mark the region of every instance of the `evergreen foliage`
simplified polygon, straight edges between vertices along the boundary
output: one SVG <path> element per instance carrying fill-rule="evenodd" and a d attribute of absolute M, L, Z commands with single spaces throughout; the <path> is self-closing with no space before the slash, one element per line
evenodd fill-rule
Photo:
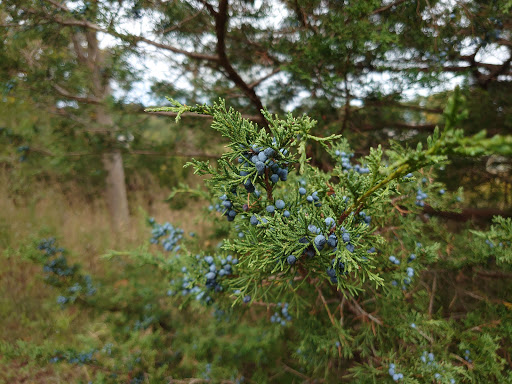
<path fill-rule="evenodd" d="M 444 126 L 413 148 L 394 141 L 388 150 L 373 147 L 367 156 L 356 157 L 347 140 L 337 135 L 318 137 L 311 132 L 316 122 L 305 116 L 279 118 L 263 110 L 268 126 L 259 127 L 219 100 L 216 104 L 188 106 L 172 100 L 173 106 L 157 109 L 177 113 L 193 112 L 213 116 L 212 127 L 227 139 L 226 152 L 215 162 L 192 160 L 188 165 L 205 178 L 207 191 L 196 191 L 183 186 L 171 195 L 186 192 L 211 199 L 210 213 L 220 246 L 204 247 L 196 236 L 188 236 L 168 223 L 160 225 L 150 219 L 153 246 L 146 245 L 133 252 L 110 252 L 109 260 L 126 265 L 118 274 L 129 281 L 127 288 L 113 285 L 114 279 L 95 282 L 93 295 L 85 288 L 65 304 L 83 305 L 105 319 L 117 339 L 78 350 L 46 351 L 41 360 L 99 366 L 96 382 L 144 382 L 179 381 L 184 377 L 213 382 L 355 382 L 451 383 L 512 382 L 509 350 L 512 345 L 512 290 L 508 281 L 512 275 L 512 220 L 498 217 L 488 230 L 467 227 L 455 234 L 442 219 L 435 215 L 436 210 L 457 212 L 461 208 L 462 190 L 451 191 L 435 179 L 453 155 L 475 155 L 499 153 L 510 155 L 510 136 L 485 137 L 483 132 L 468 137 L 457 127 L 467 115 L 463 98 L 457 89 L 450 99 L 444 113 Z M 64 295 L 78 283 L 87 288 L 86 276 L 63 261 L 64 269 L 52 267 L 59 277 L 48 281 Z M 312 143 L 325 150 L 332 159 L 332 168 L 326 171 L 312 165 L 305 149 Z M 47 269 L 58 252 L 52 240 L 40 245 L 46 254 L 36 259 Z M 2 353 L 14 356 L 27 346 L 10 347 L 2 345 Z M 430 207 L 434 214 L 424 213 Z"/>

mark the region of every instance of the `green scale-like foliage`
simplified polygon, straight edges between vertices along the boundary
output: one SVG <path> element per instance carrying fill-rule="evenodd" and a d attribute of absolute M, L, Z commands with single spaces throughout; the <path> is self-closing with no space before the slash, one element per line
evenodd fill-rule
<path fill-rule="evenodd" d="M 268 127 L 260 128 L 226 107 L 222 101 L 212 106 L 185 106 L 171 100 L 175 106 L 158 109 L 180 113 L 188 111 L 213 115 L 213 127 L 229 140 L 228 150 L 214 166 L 206 162 L 194 161 L 190 163 L 199 175 L 209 175 L 206 184 L 218 211 L 231 221 L 232 235 L 224 239 L 220 260 L 230 254 L 239 259 L 233 274 L 217 279 L 221 288 L 211 292 L 207 302 L 222 308 L 241 305 L 262 305 L 272 309 L 276 302 L 285 300 L 290 304 L 296 349 L 294 356 L 309 374 L 331 379 L 345 375 L 349 369 L 355 382 L 373 382 L 377 377 L 416 382 L 451 382 L 455 380 L 511 380 L 510 376 L 504 375 L 505 359 L 497 358 L 478 372 L 476 366 L 459 356 L 472 337 L 471 331 L 463 332 L 454 321 L 443 319 L 443 299 L 449 292 L 440 293 L 436 273 L 430 270 L 429 264 L 439 264 L 447 275 L 471 261 L 471 256 L 460 254 L 449 248 L 446 258 L 440 244 L 449 244 L 455 240 L 442 230 L 443 223 L 422 213 L 426 197 L 430 208 L 457 212 L 462 190 L 446 194 L 442 184 L 434 181 L 437 169 L 447 164 L 450 154 L 477 155 L 495 153 L 510 154 L 509 137 L 497 136 L 486 138 L 485 131 L 468 138 L 455 126 L 467 117 L 463 99 L 457 91 L 446 106 L 444 130 L 436 129 L 425 144 L 419 143 L 415 149 L 391 142 L 391 149 L 384 152 L 380 146 L 353 165 L 349 143 L 338 136 L 322 138 L 309 134 L 315 123 L 306 117 L 279 119 L 267 113 Z M 319 142 L 334 160 L 334 167 L 327 173 L 309 165 L 305 149 L 313 141 Z M 265 169 L 259 172 L 251 159 L 267 148 L 271 149 Z M 474 343 L 496 355 L 497 333 Z M 337 237 L 337 246 L 321 245 L 314 241 L 318 234 Z M 192 286 L 209 285 L 204 269 L 196 273 Z M 287 176 L 272 183 L 273 164 L 288 171 Z M 475 245 L 473 253 L 476 265 L 491 255 Z M 492 236 L 506 237 L 498 225 L 491 229 L 488 249 L 497 241 Z M 387 363 L 401 359 L 401 367 L 393 370 L 395 377 L 387 371 Z M 422 363 L 423 351 L 433 352 L 436 358 Z M 277 200 L 284 200 L 285 207 L 268 211 L 267 206 L 277 206 Z M 188 269 L 194 269 L 198 258 L 191 258 L 191 263 L 185 262 Z M 508 256 L 510 244 L 502 241 L 500 246 Z M 510 313 L 506 314 L 503 323 L 510 327 Z M 456 297 L 445 305 L 452 306 L 458 301 Z M 298 192 L 301 187 L 308 191 L 304 196 Z M 425 290 L 425 280 L 434 287 Z M 472 320 L 476 323 L 482 320 L 479 314 Z M 317 199 L 307 202 L 314 191 Z M 350 240 L 343 241 L 343 234 L 348 234 Z M 436 361 L 439 353 L 444 361 Z M 501 256 L 501 263 L 509 259 Z"/>
<path fill-rule="evenodd" d="M 511 219 L 496 218 L 493 227 L 476 230 L 469 224 L 453 230 L 437 212 L 458 213 L 463 199 L 462 190 L 446 191 L 443 184 L 434 180 L 453 154 L 494 153 L 499 147 L 506 156 L 508 137 L 481 138 L 483 134 L 467 137 L 455 127 L 465 116 L 463 98 L 456 92 L 446 107 L 444 130 L 437 129 L 425 144 L 412 149 L 392 142 L 391 149 L 371 148 L 368 156 L 355 159 L 348 142 L 339 136 L 317 137 L 310 133 L 315 122 L 306 117 L 280 119 L 264 112 L 268 125 L 260 128 L 220 102 L 212 106 L 175 104 L 158 110 L 178 113 L 193 112 L 214 116 L 212 127 L 228 140 L 226 152 L 214 164 L 195 160 L 188 164 L 205 177 L 207 190 L 194 190 L 183 185 L 172 193 L 171 200 L 180 192 L 190 192 L 196 197 L 210 200 L 215 241 L 220 240 L 218 247 L 208 246 L 169 224 L 160 226 L 152 220 L 152 244 L 163 246 L 166 252 L 154 252 L 146 246 L 134 252 L 111 253 L 109 258 L 124 265 L 112 280 L 128 279 L 124 289 L 102 278 L 94 295 L 79 294 L 64 304 L 82 305 L 103 316 L 113 336 L 102 337 L 102 343 L 79 353 L 64 349 L 52 354 L 57 360 L 103 367 L 97 382 L 182 380 L 188 381 L 280 383 L 311 382 L 344 382 L 463 383 L 512 382 L 509 351 L 512 344 Z M 325 172 L 311 165 L 305 151 L 313 143 L 332 157 L 332 167 Z M 87 283 L 85 276 L 78 268 L 70 278 L 65 276 L 49 283 L 67 293 L 75 281 Z M 17 349 L 2 347 L 6 354 L 17 355 L 26 345 Z M 107 342 L 115 344 L 105 352 Z M 45 266 L 48 258 L 38 259 Z M 122 261 L 129 255 L 132 263 Z"/>
<path fill-rule="evenodd" d="M 190 163 L 199 175 L 210 175 L 207 184 L 213 196 L 224 196 L 233 204 L 225 213 L 231 210 L 237 213 L 235 223 L 245 237 L 234 240 L 226 239 L 223 249 L 240 256 L 240 267 L 246 267 L 251 273 L 240 273 L 239 277 L 230 281 L 231 288 L 260 298 L 258 291 L 263 284 L 277 285 L 291 276 L 294 280 L 310 281 L 318 278 L 327 279 L 325 272 L 334 263 L 342 263 L 345 267 L 336 271 L 337 284 L 341 291 L 355 294 L 368 279 L 382 286 L 382 278 L 372 271 L 379 265 L 367 251 L 382 240 L 372 233 L 376 230 L 362 220 L 363 215 L 378 217 L 387 209 L 391 196 L 397 193 L 400 182 L 405 183 L 404 176 L 408 173 L 446 160 L 446 154 L 461 149 L 462 132 L 449 129 L 451 125 L 465 116 L 458 111 L 458 98 L 453 98 L 446 112 L 448 119 L 444 133 L 437 130 L 428 140 L 426 150 L 419 144 L 416 150 L 405 149 L 395 143 L 385 162 L 381 148 L 372 151 L 362 162 L 367 172 L 347 171 L 338 163 L 330 173 L 324 173 L 308 165 L 304 150 L 309 140 L 319 141 L 335 158 L 337 153 L 350 150 L 346 141 L 339 141 L 338 135 L 325 138 L 313 137 L 309 132 L 315 123 L 306 117 L 294 118 L 290 115 L 283 121 L 267 113 L 268 129 L 258 128 L 233 110 L 227 110 L 223 102 L 210 107 L 206 106 L 187 107 L 175 102 L 177 107 L 157 109 L 178 112 L 178 118 L 185 110 L 213 115 L 213 128 L 229 139 L 229 151 L 220 158 L 215 167 L 206 162 L 194 161 Z M 275 157 L 267 159 L 291 173 L 287 183 L 270 181 L 272 169 L 268 164 L 263 173 L 258 171 L 249 158 L 258 154 L 257 148 L 263 150 L 269 148 Z M 349 234 L 352 251 L 344 246 L 319 248 L 314 240 L 317 235 L 335 235 L 340 243 L 344 232 Z M 297 191 L 302 181 L 309 193 L 316 192 L 319 200 L 309 204 Z M 258 196 L 243 189 L 243 183 L 249 183 L 264 192 Z M 265 207 L 272 206 L 280 199 L 286 202 L 284 209 L 268 212 Z M 298 265 L 290 266 L 284 260 L 291 254 L 298 260 Z M 305 251 L 311 247 L 317 257 L 306 258 Z M 334 218 L 335 226 L 327 227 L 325 218 Z M 317 234 L 307 229 L 311 224 L 320 230 Z M 260 222 L 251 226 L 251 216 Z M 261 299 L 268 300 L 268 288 Z M 284 216 L 284 210 L 290 212 L 289 218 Z M 269 282 L 268 277 L 277 273 Z"/>

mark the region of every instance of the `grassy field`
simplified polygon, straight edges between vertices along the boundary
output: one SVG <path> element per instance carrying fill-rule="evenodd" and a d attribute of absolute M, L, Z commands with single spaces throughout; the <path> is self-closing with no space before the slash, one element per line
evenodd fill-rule
<path fill-rule="evenodd" d="M 152 205 L 147 204 L 147 192 L 135 192 L 130 195 L 132 215 L 130 224 L 122 234 L 113 235 L 110 229 L 108 212 L 101 198 L 91 201 L 81 197 L 79 192 L 68 185 L 65 190 L 59 185 L 40 184 L 31 186 L 31 196 L 21 198 L 10 193 L 6 175 L 2 174 L 0 178 L 0 324 L 0 342 L 3 349 L 16 346 L 18 350 L 23 350 L 25 346 L 40 346 L 40 354 L 57 349 L 62 345 L 78 345 L 86 338 L 93 338 L 105 330 L 101 322 L 72 307 L 60 311 L 56 303 L 57 293 L 43 283 L 41 267 L 24 258 L 39 239 L 54 236 L 58 238 L 59 245 L 70 251 L 71 259 L 83 265 L 84 269 L 95 274 L 107 273 L 113 266 L 100 257 L 109 250 L 127 250 L 134 249 L 148 241 L 150 228 L 146 225 L 146 218 L 151 215 L 159 222 L 168 221 L 188 231 L 202 232 L 201 221 L 193 219 L 200 216 L 200 203 L 186 209 L 186 213 L 171 210 L 164 200 L 169 192 L 156 186 L 150 186 Z M 37 353 L 31 357 L 22 356 L 13 360 L 4 358 L 0 351 L 0 383 L 54 383 L 87 382 L 91 376 L 90 368 L 62 364 L 42 367 L 37 364 Z"/>

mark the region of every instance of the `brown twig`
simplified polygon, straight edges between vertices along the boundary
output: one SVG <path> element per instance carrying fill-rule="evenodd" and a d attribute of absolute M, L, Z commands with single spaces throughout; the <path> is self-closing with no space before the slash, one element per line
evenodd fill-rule
<path fill-rule="evenodd" d="M 307 381 L 305 382 L 313 382 L 313 380 L 307 376 L 300 372 L 290 367 L 283 363 L 282 362 L 283 369 L 303 379 Z M 324 381 L 322 380 L 321 380 L 322 382 Z"/>
<path fill-rule="evenodd" d="M 332 314 L 325 299 L 325 298 L 322 293 L 320 287 L 317 286 L 316 289 L 322 302 L 323 302 L 325 308 L 328 314 L 330 320 L 333 326 L 336 326 L 336 323 Z"/>
<path fill-rule="evenodd" d="M 398 0 L 394 2 L 382 7 L 377 9 L 372 12 L 372 16 L 373 15 L 387 11 L 387 10 L 404 2 L 408 0 Z"/>
<path fill-rule="evenodd" d="M 269 172 L 268 168 L 265 168 L 265 176 L 264 181 L 267 194 L 267 199 L 268 197 L 269 201 L 273 201 L 272 191 L 272 187 L 270 183 L 269 182 Z"/>
<path fill-rule="evenodd" d="M 355 299 L 351 299 L 351 300 L 347 302 L 352 309 L 352 310 L 356 312 L 356 313 L 368 318 L 373 322 L 379 324 L 379 325 L 383 325 L 383 321 L 378 318 L 365 311 L 357 302 Z"/>
<path fill-rule="evenodd" d="M 220 65 L 225 71 L 226 77 L 235 83 L 235 84 L 246 96 L 256 108 L 262 118 L 262 124 L 266 126 L 268 123 L 263 115 L 262 111 L 264 108 L 260 98 L 256 93 L 241 77 L 232 65 L 226 50 L 226 37 L 229 15 L 229 5 L 228 0 L 220 0 L 217 13 L 215 15 L 215 30 L 217 38 L 216 50 L 217 50 L 218 61 Z"/>
<path fill-rule="evenodd" d="M 433 282 L 432 285 L 432 289 L 430 295 L 430 299 L 429 306 L 428 310 L 429 318 L 432 318 L 433 307 L 434 303 L 434 299 L 437 286 L 437 274 L 434 274 Z"/>

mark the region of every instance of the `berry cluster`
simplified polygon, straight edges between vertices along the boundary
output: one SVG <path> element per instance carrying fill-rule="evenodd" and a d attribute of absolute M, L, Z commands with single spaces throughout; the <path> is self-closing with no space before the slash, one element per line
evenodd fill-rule
<path fill-rule="evenodd" d="M 361 211 L 360 213 L 359 211 L 359 216 L 362 220 L 367 226 L 370 226 L 372 217 L 368 215 L 363 211 Z"/>
<path fill-rule="evenodd" d="M 470 352 L 469 350 L 465 350 L 464 357 L 464 358 L 468 363 L 472 363 L 472 360 L 470 358 Z"/>
<path fill-rule="evenodd" d="M 309 258 L 315 257 L 316 251 L 321 252 L 326 246 L 334 252 L 337 250 L 340 243 L 344 245 L 347 250 L 352 253 L 354 252 L 355 248 L 351 241 L 351 234 L 343 227 L 341 227 L 338 232 L 338 237 L 336 234 L 336 223 L 335 219 L 331 217 L 324 218 L 324 230 L 313 224 L 309 224 L 307 228 L 309 234 L 303 237 L 299 241 L 299 243 L 309 245 L 304 249 L 303 254 Z M 338 284 L 337 274 L 346 274 L 344 262 L 334 259 L 331 260 L 331 267 L 326 270 L 327 275 L 333 284 Z M 293 265 L 297 260 L 295 256 L 290 255 L 287 259 L 288 264 Z M 372 218 L 368 216 L 367 223 Z M 314 236 L 312 243 L 310 237 Z"/>
<path fill-rule="evenodd" d="M 284 269 L 283 264 L 294 266 L 321 253 L 329 254 L 329 259 L 322 258 L 318 261 L 326 263 L 321 270 L 326 270 L 326 278 L 334 284 L 339 284 L 341 276 L 347 274 L 348 267 L 353 260 L 340 257 L 340 249 L 356 255 L 359 250 L 362 235 L 372 222 L 372 217 L 360 208 L 355 209 L 349 206 L 351 198 L 347 196 L 337 198 L 333 188 L 328 184 L 330 191 L 318 186 L 326 182 L 316 178 L 308 188 L 304 179 L 299 179 L 295 192 L 287 190 L 285 195 L 280 194 L 276 196 L 274 189 L 276 183 L 288 180 L 289 162 L 293 161 L 287 156 L 288 152 L 274 139 L 272 144 L 250 141 L 236 144 L 234 157 L 230 157 L 224 168 L 216 177 L 220 180 L 232 174 L 233 179 L 228 184 L 220 185 L 220 203 L 215 205 L 216 210 L 223 213 L 229 221 L 237 221 L 236 232 L 244 244 L 255 235 L 259 235 L 273 231 L 280 235 L 279 228 L 274 228 L 274 224 L 291 223 L 305 233 L 299 233 L 297 248 L 285 253 L 275 252 L 275 261 L 280 269 Z M 341 159 L 341 165 L 348 178 L 359 179 L 361 175 L 370 173 L 370 169 L 364 164 L 355 164 L 354 155 L 337 148 L 333 154 Z M 331 200 L 336 201 L 341 211 L 349 209 L 347 213 L 340 212 L 340 226 L 333 212 L 319 212 L 313 207 L 321 207 Z M 415 272 L 411 265 L 404 273 L 403 285 L 410 284 Z M 200 164 L 201 169 L 206 173 L 210 172 L 206 165 Z M 393 256 L 390 261 L 400 265 L 400 260 Z M 418 198 L 422 200 L 426 197 L 419 189 Z M 266 194 L 261 194 L 255 187 L 266 189 Z M 215 279 L 209 279 L 208 284 L 215 286 Z M 362 260 L 369 263 L 369 257 L 361 256 Z M 374 253 L 376 249 L 369 249 L 368 253 Z M 245 227 L 248 223 L 255 230 Z M 407 178 L 414 176 L 410 173 Z"/>
<path fill-rule="evenodd" d="M 358 173 L 363 174 L 367 174 L 370 172 L 369 168 L 361 166 L 358 164 L 352 166 L 350 158 L 351 158 L 355 155 L 353 153 L 347 154 L 348 153 L 342 151 L 336 150 L 334 155 L 341 157 L 341 164 L 344 171 L 347 172 L 351 170 L 353 170 Z"/>
<path fill-rule="evenodd" d="M 395 368 L 396 370 L 396 368 L 395 364 L 391 363 L 389 366 L 388 372 L 391 377 L 392 377 L 394 381 L 398 381 L 402 379 L 403 379 L 404 375 L 401 373 L 396 373 Z"/>
<path fill-rule="evenodd" d="M 199 286 L 192 286 L 194 280 L 188 276 L 184 276 L 181 283 L 181 293 L 183 296 L 192 295 L 196 295 L 197 300 L 201 299 L 204 294 L 199 295 L 202 291 Z M 172 296 L 175 294 L 174 290 L 170 289 L 166 292 L 168 296 Z M 186 273 L 187 272 L 187 268 L 183 267 L 181 272 Z M 170 282 L 173 287 L 176 283 L 175 279 Z"/>
<path fill-rule="evenodd" d="M 281 308 L 281 311 L 277 310 L 271 317 L 270 321 L 273 323 L 277 323 L 283 325 L 281 326 L 285 326 L 287 322 L 291 321 L 292 317 L 289 315 L 288 310 L 289 304 L 287 303 L 278 303 L 276 307 Z"/>
<path fill-rule="evenodd" d="M 331 262 L 331 268 L 328 268 L 326 272 L 328 277 L 330 278 L 330 280 L 333 284 L 337 284 L 338 280 L 337 279 L 337 273 L 340 275 L 344 273 L 346 274 L 344 262 L 343 264 L 341 261 L 336 262 L 334 258 Z"/>
<path fill-rule="evenodd" d="M 50 238 L 41 240 L 37 248 L 38 249 L 44 252 L 46 256 L 52 256 L 56 254 L 64 251 L 64 249 L 55 247 L 55 243 L 56 239 L 54 237 Z"/>
<path fill-rule="evenodd" d="M 144 330 L 148 329 L 151 325 L 155 323 L 156 319 L 154 316 L 150 315 L 144 314 L 142 318 L 138 320 L 136 320 L 132 329 L 136 331 L 140 330 Z"/>
<path fill-rule="evenodd" d="M 68 296 L 61 296 L 63 295 L 58 296 L 57 301 L 60 305 L 65 305 L 65 304 L 74 302 L 78 296 L 82 293 L 88 296 L 93 296 L 96 292 L 96 287 L 92 284 L 92 280 L 89 275 L 85 275 L 83 278 L 82 284 L 76 282 L 70 287 L 67 290 Z"/>
<path fill-rule="evenodd" d="M 89 364 L 95 363 L 94 355 L 97 351 L 95 348 L 87 352 L 82 352 L 68 351 L 60 353 L 60 352 L 55 356 L 50 359 L 50 363 L 67 362 L 71 364 L 76 364 L 80 365 Z"/>
<path fill-rule="evenodd" d="M 408 266 L 405 271 L 407 278 L 406 276 L 403 280 L 402 290 L 406 290 L 406 286 L 410 284 L 412 281 L 412 279 L 415 275 L 415 271 L 413 267 L 412 266 Z M 390 256 L 389 257 L 389 261 L 394 264 L 396 265 L 400 265 L 401 263 L 400 259 L 393 255 L 392 255 Z M 416 258 L 416 254 L 413 253 L 408 257 L 407 262 L 410 263 L 417 259 Z M 398 282 L 396 280 L 392 280 L 391 283 L 394 286 L 398 286 Z M 421 247 L 421 243 L 417 243 L 417 247 Z"/>
<path fill-rule="evenodd" d="M 27 145 L 22 145 L 24 146 L 20 146 L 17 148 L 17 152 L 21 154 L 19 158 L 20 163 L 25 161 L 30 150 L 30 147 Z"/>
<path fill-rule="evenodd" d="M 393 263 L 393 264 L 400 265 L 400 260 L 393 255 L 389 256 L 389 261 Z"/>
<path fill-rule="evenodd" d="M 220 197 L 222 207 L 221 209 L 226 217 L 228 221 L 233 221 L 237 214 L 237 213 L 234 208 L 232 201 L 229 200 L 225 194 Z"/>
<path fill-rule="evenodd" d="M 423 200 L 427 198 L 429 196 L 419 188 L 417 191 L 416 201 L 416 205 L 421 206 L 419 207 L 424 207 L 425 204 Z"/>
<path fill-rule="evenodd" d="M 197 264 L 195 271 L 199 270 L 202 277 L 201 281 L 196 286 L 197 279 L 191 275 L 186 267 L 182 267 L 181 271 L 184 275 L 180 287 L 182 296 L 195 295 L 196 300 L 203 301 L 210 305 L 213 301 L 212 297 L 207 293 L 210 291 L 219 292 L 224 290 L 221 284 L 222 278 L 229 276 L 233 273 L 233 266 L 237 264 L 239 260 L 230 255 L 225 258 L 221 258 L 217 260 L 211 255 L 204 256 L 196 255 Z M 174 295 L 174 290 L 168 290 L 167 295 Z M 171 284 L 175 284 L 174 279 Z"/>
<path fill-rule="evenodd" d="M 427 351 L 423 351 L 423 353 L 421 357 L 420 358 L 422 362 L 422 363 L 426 364 L 429 369 L 433 372 L 434 372 L 433 376 L 435 380 L 438 380 L 442 379 L 442 375 L 437 371 L 444 371 L 444 369 L 440 364 L 435 361 L 435 357 L 433 353 L 427 353 Z M 451 378 L 449 380 L 450 384 L 454 384 L 456 383 L 455 379 Z"/>
<path fill-rule="evenodd" d="M 286 181 L 288 176 L 288 163 L 280 161 L 289 153 L 286 149 L 282 148 L 278 152 L 273 148 L 269 147 L 265 148 L 254 144 L 247 148 L 246 148 L 241 145 L 242 149 L 247 149 L 237 161 L 242 165 L 238 175 L 243 176 L 243 177 L 256 174 L 261 177 L 262 176 L 267 175 L 272 183 L 276 184 L 280 181 Z M 244 186 L 249 194 L 254 192 L 255 188 L 249 178 L 244 184 Z M 272 144 L 276 145 L 275 137 Z"/>
<path fill-rule="evenodd" d="M 288 163 L 284 160 L 289 151 L 283 148 L 278 151 L 271 147 L 260 147 L 254 144 L 247 146 L 240 144 L 240 148 L 243 150 L 238 160 L 239 166 L 237 170 L 239 175 L 243 178 L 243 185 L 247 193 L 252 194 L 258 199 L 262 194 L 257 190 L 253 182 L 258 181 L 267 188 L 267 193 L 271 189 L 270 182 L 274 185 L 281 181 L 286 181 L 288 177 Z M 240 211 L 238 207 L 238 212 L 233 203 L 226 194 L 220 197 L 221 203 L 215 205 L 215 209 L 226 216 L 228 221 L 233 221 L 236 216 Z M 286 205 L 283 200 L 277 200 L 274 205 L 267 206 L 267 212 L 271 214 L 277 209 L 282 210 Z M 256 225 L 262 221 L 255 216 L 251 216 L 251 224 Z M 244 204 L 241 210 L 245 212 L 249 210 L 249 204 Z M 230 192 L 237 195 L 237 186 L 231 188 Z M 289 210 L 282 213 L 286 217 L 290 216 Z M 277 146 L 276 138 L 273 138 L 273 145 Z M 210 206 L 210 210 L 213 210 L 214 206 Z"/>
<path fill-rule="evenodd" d="M 80 295 L 91 296 L 97 292 L 90 276 L 79 274 L 79 265 L 69 265 L 65 253 L 65 249 L 56 247 L 55 242 L 55 238 L 50 238 L 41 240 L 37 248 L 44 252 L 43 267 L 45 274 L 45 281 L 49 284 L 59 288 L 65 291 L 67 295 L 62 295 L 58 296 L 57 301 L 60 305 L 64 305 L 68 303 L 73 303 Z"/>
<path fill-rule="evenodd" d="M 320 199 L 317 191 L 314 191 L 310 196 L 309 194 L 306 198 L 306 201 L 309 203 L 315 203 L 313 204 L 317 207 L 321 207 L 322 205 L 320 201 L 319 201 Z M 307 192 L 305 188 L 301 188 L 304 192 L 305 195 Z M 302 195 L 303 195 L 301 192 L 299 189 L 299 193 Z"/>
<path fill-rule="evenodd" d="M 495 246 L 495 245 L 490 239 L 486 239 L 485 242 L 490 248 L 494 248 Z M 509 241 L 505 241 L 505 245 L 509 247 L 512 245 L 512 243 Z M 504 247 L 504 243 L 503 242 L 499 242 L 498 245 L 498 247 L 502 248 Z"/>
<path fill-rule="evenodd" d="M 153 227 L 151 234 L 152 234 L 150 241 L 153 244 L 158 244 L 161 242 L 162 247 L 169 252 L 173 251 L 176 252 L 180 249 L 179 242 L 182 239 L 184 231 L 181 229 L 173 226 L 168 222 L 161 225 L 155 222 L 152 218 L 148 220 Z M 162 239 L 160 238 L 165 237 Z"/>
<path fill-rule="evenodd" d="M 233 259 L 232 255 L 228 255 L 225 259 L 223 258 L 219 260 L 219 264 L 215 265 L 215 260 L 212 256 L 208 256 L 204 257 L 208 269 L 205 275 L 206 279 L 206 283 L 205 285 L 208 289 L 213 290 L 217 292 L 222 291 L 222 287 L 216 279 L 231 275 L 233 271 L 232 266 L 238 264 L 238 259 Z"/>
<path fill-rule="evenodd" d="M 58 257 L 48 261 L 43 267 L 43 271 L 47 273 L 47 278 L 51 273 L 60 277 L 68 277 L 74 275 L 77 269 L 76 266 L 72 266 L 68 265 L 66 257 L 62 255 Z"/>
<path fill-rule="evenodd" d="M 211 363 L 207 363 L 205 366 L 205 369 L 203 373 L 202 372 L 202 377 L 206 380 L 210 381 L 211 377 L 210 377 L 212 365 Z"/>

